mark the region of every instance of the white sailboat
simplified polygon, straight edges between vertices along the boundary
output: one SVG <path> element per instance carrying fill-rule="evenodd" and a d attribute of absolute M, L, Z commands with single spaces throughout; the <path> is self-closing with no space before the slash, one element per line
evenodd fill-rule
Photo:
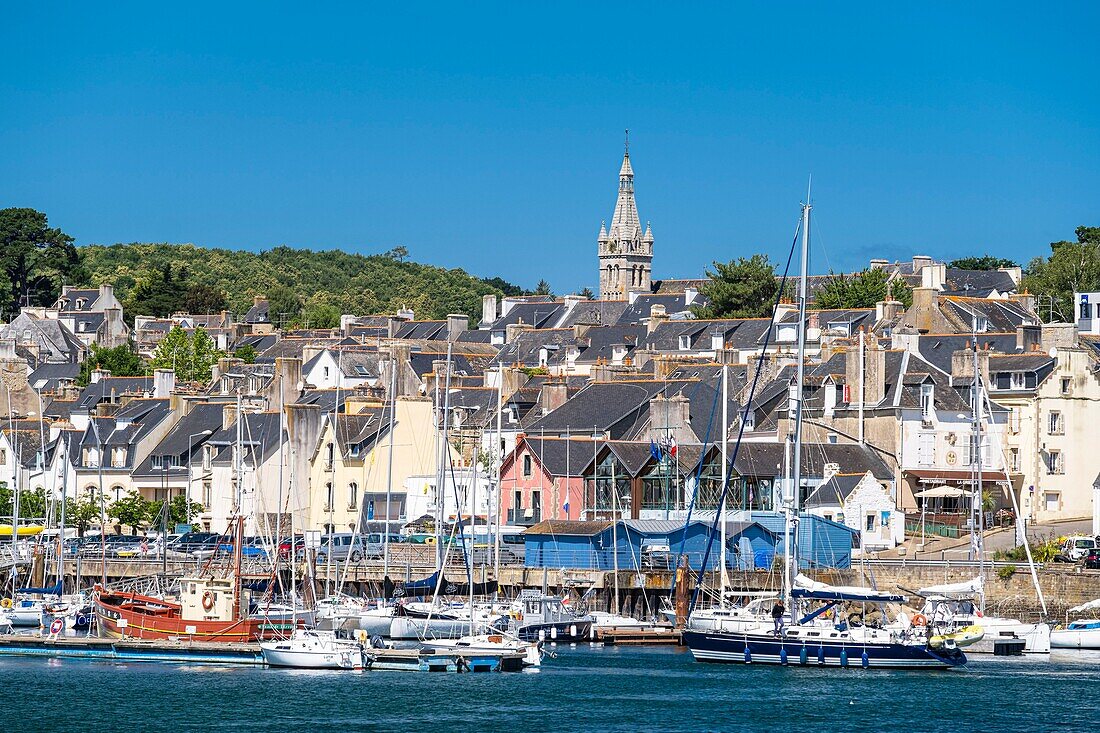
<path fill-rule="evenodd" d="M 1093 617 L 1075 620 L 1055 629 L 1050 632 L 1050 647 L 1058 649 L 1100 650 L 1100 618 Z M 1100 598 L 1072 608 L 1067 611 L 1067 619 L 1070 614 L 1077 614 L 1096 609 L 1100 609 Z"/>
<path fill-rule="evenodd" d="M 368 659 L 362 644 L 357 641 L 339 638 L 334 631 L 329 631 L 298 629 L 287 639 L 260 643 L 260 647 L 265 663 L 270 666 L 309 669 L 362 669 L 368 666 Z"/>

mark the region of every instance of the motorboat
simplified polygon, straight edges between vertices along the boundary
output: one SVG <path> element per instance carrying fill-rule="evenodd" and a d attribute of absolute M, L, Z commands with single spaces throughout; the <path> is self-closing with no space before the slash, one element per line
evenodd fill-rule
<path fill-rule="evenodd" d="M 755 598 L 744 605 L 720 606 L 702 609 L 697 609 L 689 614 L 686 628 L 695 631 L 721 631 L 736 632 L 751 628 L 762 623 L 771 624 L 770 610 L 778 599 L 773 593 Z"/>
<path fill-rule="evenodd" d="M 298 629 L 287 639 L 261 642 L 259 646 L 265 662 L 268 666 L 309 669 L 346 669 L 350 670 L 363 669 L 369 665 L 369 660 L 364 651 L 364 645 L 358 641 L 338 637 L 335 632 L 329 631 Z"/>
<path fill-rule="evenodd" d="M 392 615 L 389 633 L 390 638 L 396 640 L 456 639 L 466 634 L 470 626 L 469 612 L 460 606 L 454 607 L 436 603 L 403 601 L 396 604 Z"/>
<path fill-rule="evenodd" d="M 591 619 L 591 627 L 597 629 L 610 629 L 614 628 L 621 629 L 653 629 L 657 627 L 657 624 L 651 621 L 638 619 L 628 616 L 609 612 L 597 611 L 591 611 L 587 614 Z"/>
<path fill-rule="evenodd" d="M 8 618 L 15 627 L 40 627 L 44 625 L 44 601 L 18 596 L 14 599 L 4 599 L 3 607 Z"/>
<path fill-rule="evenodd" d="M 590 638 L 593 620 L 592 616 L 586 613 L 582 615 L 567 605 L 561 597 L 545 594 L 537 590 L 525 589 L 511 607 L 507 617 L 510 633 L 523 641 L 572 641 Z"/>
<path fill-rule="evenodd" d="M 1063 649 L 1086 649 L 1093 650 L 1100 649 L 1100 619 L 1091 618 L 1089 619 L 1078 619 L 1056 628 L 1050 632 L 1050 644 L 1052 648 Z M 1083 613 L 1100 607 L 1100 598 L 1067 610 L 1067 615 L 1072 614 Z"/>
<path fill-rule="evenodd" d="M 1052 645 L 1050 625 L 1041 622 L 1029 623 L 1010 618 L 986 615 L 979 609 L 984 592 L 983 578 L 979 576 L 967 581 L 921 588 L 915 593 L 926 601 L 921 612 L 936 633 L 946 635 L 961 634 L 968 652 L 994 654 L 999 641 L 1024 640 L 1024 653 L 1049 653 Z M 981 630 L 981 636 L 976 639 L 974 626 Z"/>
<path fill-rule="evenodd" d="M 524 666 L 541 666 L 542 651 L 540 643 L 524 641 L 506 636 L 501 633 L 488 633 L 463 636 L 457 639 L 436 640 L 431 643 L 434 647 L 460 653 L 467 653 L 475 655 L 509 653 L 522 653 Z"/>

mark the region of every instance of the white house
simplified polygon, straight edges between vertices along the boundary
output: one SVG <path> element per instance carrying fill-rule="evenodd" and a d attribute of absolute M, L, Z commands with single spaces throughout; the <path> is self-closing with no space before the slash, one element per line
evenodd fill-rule
<path fill-rule="evenodd" d="M 807 512 L 845 525 L 860 532 L 861 551 L 870 552 L 891 549 L 904 541 L 904 513 L 898 510 L 891 491 L 870 472 L 860 474 L 836 474 L 815 488 L 807 498 L 804 507 Z"/>

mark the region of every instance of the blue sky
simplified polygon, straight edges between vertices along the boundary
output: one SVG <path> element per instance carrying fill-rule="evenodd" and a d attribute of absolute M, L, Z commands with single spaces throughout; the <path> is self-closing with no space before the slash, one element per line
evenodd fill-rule
<path fill-rule="evenodd" d="M 384 13 L 365 7 L 209 4 L 20 4 L 7 10 L 0 37 L 0 206 L 32 206 L 84 243 L 167 241 L 259 250 L 281 244 L 372 253 L 404 244 L 414 259 L 531 285 L 544 276 L 559 293 L 595 285 L 595 239 L 601 222 L 612 214 L 624 128 L 630 128 L 639 212 L 654 225 L 656 277 L 697 277 L 710 262 L 763 251 L 778 259 L 788 246 L 809 173 L 814 177 L 815 230 L 813 271 L 861 268 L 869 258 L 993 253 L 1026 261 L 1081 224 L 1100 225 L 1100 63 L 1090 42 L 1100 20 L 1097 3 L 897 4 L 765 3 L 682 6 L 634 2 L 625 4 L 427 5 Z"/>

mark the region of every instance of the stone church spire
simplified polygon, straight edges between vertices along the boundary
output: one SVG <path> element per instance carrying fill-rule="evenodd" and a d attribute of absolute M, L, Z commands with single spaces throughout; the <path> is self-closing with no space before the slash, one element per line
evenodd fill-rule
<path fill-rule="evenodd" d="M 634 194 L 634 173 L 630 159 L 628 130 L 623 159 L 620 169 L 618 195 L 610 229 L 606 233 L 602 225 L 598 239 L 598 250 L 600 269 L 600 299 L 625 299 L 631 290 L 649 291 L 651 282 L 651 264 L 653 249 L 653 237 L 648 225 L 644 236 L 641 227 Z"/>

